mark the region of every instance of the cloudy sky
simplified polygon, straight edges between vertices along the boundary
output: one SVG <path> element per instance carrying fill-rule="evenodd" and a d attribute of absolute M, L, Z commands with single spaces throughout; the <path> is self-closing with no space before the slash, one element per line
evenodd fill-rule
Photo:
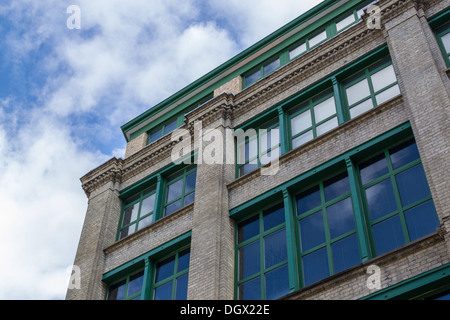
<path fill-rule="evenodd" d="M 114 156 L 124 157 L 125 143 L 120 126 L 216 67 L 307 10 L 318 4 L 320 0 L 78 0 L 0 0 L 0 260 L 0 299 L 64 299 L 69 277 L 68 269 L 73 262 L 88 202 L 81 188 L 79 178 L 89 171 Z M 81 10 L 81 29 L 67 29 L 67 21 L 70 16 L 66 9 L 71 5 L 77 5 Z"/>

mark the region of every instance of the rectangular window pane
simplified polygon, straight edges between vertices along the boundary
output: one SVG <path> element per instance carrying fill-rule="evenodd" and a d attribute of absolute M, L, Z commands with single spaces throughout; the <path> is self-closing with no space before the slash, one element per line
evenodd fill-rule
<path fill-rule="evenodd" d="M 280 66 L 280 59 L 277 59 L 273 61 L 264 66 L 263 69 L 264 75 L 266 75 L 270 73 L 276 69 Z"/>
<path fill-rule="evenodd" d="M 299 220 L 300 229 L 301 247 L 302 251 L 306 251 L 312 248 L 325 242 L 325 234 L 323 220 L 323 215 L 321 211 L 308 216 L 309 217 Z"/>
<path fill-rule="evenodd" d="M 195 189 L 196 177 L 196 171 L 194 171 L 186 176 L 185 188 L 184 193 L 188 193 Z"/>
<path fill-rule="evenodd" d="M 169 281 L 169 282 L 160 286 L 155 289 L 154 298 L 154 300 L 171 300 L 172 298 L 172 288 L 173 284 L 172 281 Z"/>
<path fill-rule="evenodd" d="M 160 127 L 160 128 L 150 133 L 149 140 L 150 143 L 155 141 L 162 137 L 162 127 Z"/>
<path fill-rule="evenodd" d="M 124 228 L 120 231 L 120 233 L 119 238 L 122 239 L 130 234 L 134 232 L 135 228 L 135 224 L 132 225 Z"/>
<path fill-rule="evenodd" d="M 400 195 L 401 201 L 403 206 L 406 206 L 422 199 L 431 195 L 422 165 L 420 164 L 411 168 L 396 175 L 396 180 Z"/>
<path fill-rule="evenodd" d="M 109 287 L 108 296 L 108 300 L 122 300 L 125 298 L 126 280 L 123 280 L 118 283 L 114 284 Z"/>
<path fill-rule="evenodd" d="M 288 268 L 287 264 L 277 268 L 265 274 L 265 290 L 266 292 L 265 299 L 269 300 L 273 300 L 278 298 L 289 293 L 289 287 Z"/>
<path fill-rule="evenodd" d="M 305 52 L 307 48 L 306 47 L 306 43 L 303 43 L 301 44 L 295 48 L 291 50 L 290 49 L 289 55 L 290 59 L 292 59 L 297 56 Z"/>
<path fill-rule="evenodd" d="M 190 256 L 190 250 L 189 248 L 184 250 L 179 253 L 178 261 L 177 272 L 179 272 L 189 268 Z"/>
<path fill-rule="evenodd" d="M 302 261 L 303 263 L 303 267 L 304 285 L 306 286 L 321 280 L 329 276 L 328 258 L 326 248 L 321 249 L 316 251 L 303 257 Z"/>
<path fill-rule="evenodd" d="M 257 277 L 244 283 L 240 285 L 238 289 L 239 295 L 239 299 L 242 300 L 260 300 L 261 298 L 261 282 L 260 277 Z"/>
<path fill-rule="evenodd" d="M 405 242 L 401 225 L 400 218 L 397 214 L 395 216 L 374 225 L 373 228 L 373 232 L 377 254 L 380 255 L 387 252 L 399 247 L 403 245 Z"/>
<path fill-rule="evenodd" d="M 447 54 L 450 53 L 450 32 L 446 34 L 441 37 L 442 42 L 447 53 Z"/>
<path fill-rule="evenodd" d="M 244 221 L 238 224 L 238 242 L 240 243 L 253 237 L 259 234 L 259 216 L 257 215 Z"/>
<path fill-rule="evenodd" d="M 377 103 L 377 105 L 379 105 L 400 94 L 400 90 L 398 85 L 394 85 L 394 86 L 380 93 L 375 96 Z"/>
<path fill-rule="evenodd" d="M 369 96 L 370 96 L 370 91 L 368 81 L 367 79 L 363 79 L 363 80 L 347 88 L 346 91 L 348 103 L 349 107 L 350 106 L 359 101 Z"/>
<path fill-rule="evenodd" d="M 128 297 L 133 295 L 141 291 L 142 289 L 143 282 L 143 278 L 144 272 L 142 271 L 138 273 L 130 277 L 130 278 L 128 286 L 128 293 L 127 295 Z"/>
<path fill-rule="evenodd" d="M 311 127 L 312 126 L 311 111 L 308 109 L 302 113 L 292 118 L 291 119 L 291 129 L 292 135 L 295 135 Z"/>
<path fill-rule="evenodd" d="M 165 125 L 164 131 L 164 135 L 165 135 L 173 131 L 177 128 L 177 119 L 175 119 Z"/>
<path fill-rule="evenodd" d="M 164 214 L 166 216 L 176 211 L 182 207 L 181 204 L 181 200 L 178 200 L 167 206 L 166 206 Z"/>
<path fill-rule="evenodd" d="M 175 256 L 171 256 L 171 257 L 157 263 L 156 266 L 156 271 L 155 282 L 158 282 L 163 280 L 173 275 L 174 274 L 175 260 Z"/>
<path fill-rule="evenodd" d="M 336 176 L 325 181 L 324 184 L 325 201 L 329 201 L 337 197 L 346 193 L 350 192 L 350 185 L 347 173 L 343 173 Z"/>
<path fill-rule="evenodd" d="M 317 136 L 321 135 L 329 131 L 338 126 L 338 122 L 337 117 L 335 117 L 323 123 L 316 128 Z"/>
<path fill-rule="evenodd" d="M 336 108 L 335 104 L 334 95 L 326 100 L 318 104 L 314 107 L 315 122 L 317 123 L 328 118 L 333 115 L 336 114 Z"/>
<path fill-rule="evenodd" d="M 321 199 L 319 186 L 316 186 L 302 193 L 297 196 L 297 214 L 299 215 L 315 208 L 321 204 Z"/>
<path fill-rule="evenodd" d="M 368 99 L 363 102 L 356 105 L 350 109 L 350 114 L 351 118 L 354 118 L 363 113 L 373 108 L 373 104 L 372 99 Z"/>
<path fill-rule="evenodd" d="M 314 138 L 312 129 L 311 130 L 307 132 L 301 135 L 300 135 L 292 140 L 292 147 L 295 148 L 296 148 L 306 143 Z"/>
<path fill-rule="evenodd" d="M 365 184 L 388 173 L 389 172 L 388 167 L 387 161 L 384 153 L 383 153 L 365 162 L 360 165 L 360 172 L 362 183 Z"/>
<path fill-rule="evenodd" d="M 254 82 L 255 82 L 261 78 L 261 71 L 259 68 L 258 70 L 251 74 L 245 77 L 245 81 L 246 87 Z"/>
<path fill-rule="evenodd" d="M 277 226 L 285 222 L 285 217 L 284 206 L 282 205 L 278 205 L 276 206 L 271 208 L 263 212 L 263 221 L 264 229 L 265 231 Z"/>
<path fill-rule="evenodd" d="M 144 218 L 138 222 L 138 230 L 139 230 L 149 225 L 153 222 L 153 214 L 150 214 L 150 215 Z"/>
<path fill-rule="evenodd" d="M 187 300 L 188 279 L 188 274 L 184 274 L 176 279 L 175 298 L 177 300 Z"/>
<path fill-rule="evenodd" d="M 369 212 L 371 220 L 375 220 L 384 216 L 397 210 L 397 207 L 394 193 L 391 181 L 392 180 L 388 179 L 378 183 L 371 187 L 366 189 L 366 194 Z"/>
<path fill-rule="evenodd" d="M 239 249 L 239 279 L 243 279 L 260 271 L 260 248 L 259 241 L 255 241 Z"/>
<path fill-rule="evenodd" d="M 285 230 L 284 228 L 280 230 L 270 234 L 264 237 L 264 264 L 265 262 L 264 268 L 268 268 L 282 262 L 287 259 L 286 234 Z"/>
<path fill-rule="evenodd" d="M 336 23 L 336 27 L 338 32 L 348 26 L 354 22 L 355 22 L 355 18 L 353 12 L 352 14 L 341 20 Z"/>
<path fill-rule="evenodd" d="M 350 197 L 343 200 L 332 205 L 327 208 L 327 215 L 330 234 L 331 239 L 353 230 L 355 227 L 352 205 Z"/>
<path fill-rule="evenodd" d="M 167 191 L 166 203 L 168 203 L 174 200 L 179 198 L 182 194 L 183 184 L 183 179 L 181 179 L 173 183 L 168 186 Z"/>
<path fill-rule="evenodd" d="M 397 79 L 394 70 L 393 65 L 390 65 L 375 73 L 371 76 L 372 82 L 373 87 L 375 92 L 376 92 L 384 88 L 397 81 Z"/>
<path fill-rule="evenodd" d="M 185 196 L 183 202 L 183 206 L 185 206 L 189 204 L 194 202 L 195 198 L 195 192 L 193 192 Z"/>
<path fill-rule="evenodd" d="M 334 269 L 334 273 L 337 273 L 352 267 L 356 265 L 361 262 L 358 243 L 357 239 L 356 234 L 350 236 L 331 244 Z"/>
<path fill-rule="evenodd" d="M 413 141 L 409 141 L 389 150 L 391 162 L 394 169 L 400 168 L 400 167 L 420 158 L 416 143 Z"/>
<path fill-rule="evenodd" d="M 139 203 L 136 204 L 131 206 L 125 209 L 123 216 L 123 220 L 122 224 L 123 226 L 128 224 L 136 220 L 138 213 Z"/>
<path fill-rule="evenodd" d="M 142 217 L 148 214 L 149 213 L 153 212 L 156 194 L 152 194 L 152 195 L 148 197 L 143 200 L 141 206 L 140 217 Z"/>
<path fill-rule="evenodd" d="M 326 31 L 324 29 L 324 31 L 318 34 L 310 39 L 309 40 L 309 47 L 311 48 L 318 44 L 326 39 L 327 39 Z"/>
<path fill-rule="evenodd" d="M 405 211 L 405 217 L 411 242 L 436 231 L 439 226 L 439 223 L 433 202 L 430 200 L 426 202 Z"/>

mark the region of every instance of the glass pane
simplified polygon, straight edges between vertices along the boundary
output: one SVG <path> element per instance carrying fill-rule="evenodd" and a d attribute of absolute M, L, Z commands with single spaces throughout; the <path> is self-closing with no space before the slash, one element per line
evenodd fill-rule
<path fill-rule="evenodd" d="M 165 210 L 164 215 L 166 216 L 176 211 L 181 208 L 181 200 L 174 202 L 171 204 L 165 207 Z"/>
<path fill-rule="evenodd" d="M 400 219 L 398 215 L 396 215 L 373 226 L 373 232 L 377 254 L 379 255 L 385 253 L 403 245 L 405 243 L 402 230 Z"/>
<path fill-rule="evenodd" d="M 136 204 L 131 206 L 125 209 L 123 216 L 122 226 L 126 225 L 136 220 L 138 213 L 139 203 Z"/>
<path fill-rule="evenodd" d="M 123 300 L 125 297 L 126 280 L 123 280 L 118 283 L 114 284 L 109 287 L 108 296 L 108 300 Z"/>
<path fill-rule="evenodd" d="M 301 245 L 302 251 L 306 251 L 316 246 L 325 242 L 325 237 L 323 221 L 323 215 L 321 211 L 300 220 L 300 227 Z"/>
<path fill-rule="evenodd" d="M 176 279 L 175 299 L 176 300 L 187 300 L 188 279 L 188 274 L 186 274 L 181 276 Z"/>
<path fill-rule="evenodd" d="M 353 12 L 352 14 L 341 20 L 336 23 L 336 27 L 338 32 L 346 27 L 355 21 L 355 18 Z"/>
<path fill-rule="evenodd" d="M 291 129 L 292 135 L 295 135 L 311 127 L 312 125 L 311 115 L 311 111 L 308 109 L 302 113 L 292 118 L 291 119 Z"/>
<path fill-rule="evenodd" d="M 239 249 L 239 278 L 240 280 L 245 278 L 260 271 L 260 248 L 259 241 L 255 241 Z"/>
<path fill-rule="evenodd" d="M 189 268 L 190 254 L 190 249 L 188 249 L 181 251 L 179 254 L 177 272 L 179 272 Z"/>
<path fill-rule="evenodd" d="M 276 127 L 271 129 L 264 132 L 262 129 L 260 132 L 260 154 L 265 154 L 266 150 L 271 149 L 275 147 L 280 144 L 279 135 L 279 129 L 280 128 Z"/>
<path fill-rule="evenodd" d="M 331 97 L 326 100 L 318 104 L 314 107 L 315 122 L 317 123 L 335 114 L 336 114 L 336 110 L 334 97 Z"/>
<path fill-rule="evenodd" d="M 247 86 L 260 79 L 261 77 L 261 71 L 259 68 L 258 70 L 248 76 L 245 77 L 245 83 Z"/>
<path fill-rule="evenodd" d="M 183 202 L 183 206 L 185 206 L 193 202 L 194 202 L 195 198 L 195 192 L 191 193 L 185 196 Z"/>
<path fill-rule="evenodd" d="M 263 212 L 263 218 L 264 230 L 268 230 L 285 222 L 285 218 L 284 205 L 280 204 Z"/>
<path fill-rule="evenodd" d="M 129 283 L 128 286 L 128 292 L 127 296 L 131 296 L 141 291 L 142 290 L 143 278 L 144 272 L 142 271 L 130 277 Z"/>
<path fill-rule="evenodd" d="M 350 186 L 348 177 L 347 173 L 343 173 L 325 181 L 324 182 L 324 187 L 325 201 L 329 201 L 337 197 L 346 193 L 350 192 Z"/>
<path fill-rule="evenodd" d="M 446 34 L 441 37 L 441 39 L 445 48 L 446 52 L 449 53 L 450 53 L 450 32 Z"/>
<path fill-rule="evenodd" d="M 292 142 L 293 148 L 296 148 L 306 143 L 314 138 L 313 135 L 313 131 L 311 130 L 293 139 Z"/>
<path fill-rule="evenodd" d="M 244 283 L 240 285 L 238 289 L 239 291 L 239 299 L 242 300 L 260 300 L 261 298 L 261 282 L 260 277 L 257 277 Z"/>
<path fill-rule="evenodd" d="M 169 282 L 156 288 L 155 291 L 154 296 L 154 300 L 171 300 L 172 298 L 172 281 Z"/>
<path fill-rule="evenodd" d="M 311 48 L 323 41 L 327 38 L 326 31 L 324 31 L 309 39 L 309 47 Z"/>
<path fill-rule="evenodd" d="M 352 204 L 350 198 L 347 198 L 327 208 L 327 213 L 330 236 L 332 239 L 354 229 L 355 227 L 353 212 Z"/>
<path fill-rule="evenodd" d="M 372 99 L 368 99 L 363 102 L 355 106 L 350 109 L 350 114 L 351 118 L 354 118 L 363 113 L 373 108 L 373 104 Z"/>
<path fill-rule="evenodd" d="M 152 195 L 148 197 L 143 200 L 141 206 L 140 217 L 144 216 L 151 212 L 153 212 L 154 208 L 154 205 L 156 194 L 152 194 Z"/>
<path fill-rule="evenodd" d="M 396 147 L 389 150 L 391 162 L 394 169 L 396 169 L 417 159 L 420 158 L 416 143 L 413 141 L 409 141 Z"/>
<path fill-rule="evenodd" d="M 263 68 L 264 75 L 266 75 L 278 68 L 280 65 L 280 60 L 278 59 L 276 59 L 263 67 Z"/>
<path fill-rule="evenodd" d="M 370 214 L 371 220 L 377 219 L 397 210 L 397 207 L 391 181 L 387 179 L 367 189 L 366 190 L 366 194 L 369 212 Z"/>
<path fill-rule="evenodd" d="M 240 243 L 253 237 L 259 234 L 259 216 L 257 215 L 244 221 L 238 224 L 238 242 Z"/>
<path fill-rule="evenodd" d="M 433 202 L 430 200 L 426 202 L 405 211 L 405 217 L 411 241 L 413 241 L 436 231 L 437 227 L 439 227 L 439 223 Z"/>
<path fill-rule="evenodd" d="M 384 153 L 379 155 L 366 161 L 359 166 L 361 179 L 362 184 L 365 184 L 388 173 L 389 172 L 387 162 Z"/>
<path fill-rule="evenodd" d="M 297 201 L 297 214 L 299 215 L 312 209 L 315 208 L 321 204 L 321 201 L 319 185 L 303 192 L 296 197 Z"/>
<path fill-rule="evenodd" d="M 258 140 L 255 135 L 250 141 L 248 141 L 245 145 L 245 160 L 248 161 L 254 159 L 258 156 Z M 251 161 L 251 163 L 256 164 L 256 161 Z"/>
<path fill-rule="evenodd" d="M 264 259 L 265 263 L 264 268 L 268 268 L 281 262 L 287 259 L 286 237 L 286 233 L 284 228 L 280 230 L 269 235 L 264 237 Z"/>
<path fill-rule="evenodd" d="M 135 231 L 135 224 L 133 224 L 129 226 L 124 228 L 121 230 L 119 238 L 122 239 Z"/>
<path fill-rule="evenodd" d="M 165 135 L 171 132 L 177 128 L 177 119 L 175 119 L 165 125 L 164 131 L 164 135 Z"/>
<path fill-rule="evenodd" d="M 375 73 L 371 76 L 373 88 L 374 88 L 374 92 L 376 92 L 397 81 L 393 66 L 394 65 L 390 65 Z"/>
<path fill-rule="evenodd" d="M 169 277 L 173 275 L 174 273 L 175 260 L 175 256 L 171 256 L 171 257 L 157 263 L 156 266 L 156 272 L 155 281 L 156 283 Z"/>
<path fill-rule="evenodd" d="M 162 137 L 162 127 L 160 127 L 160 128 L 156 130 L 151 133 L 150 134 L 149 141 L 150 143 L 155 141 Z"/>
<path fill-rule="evenodd" d="M 370 95 L 370 91 L 369 86 L 367 79 L 363 79 L 363 80 L 347 88 L 346 91 L 348 103 L 349 106 L 369 96 Z"/>
<path fill-rule="evenodd" d="M 430 196 L 430 192 L 425 175 L 423 168 L 421 164 L 413 167 L 396 175 L 396 179 L 400 195 L 401 201 L 403 206 L 406 206 L 422 199 L 426 197 Z"/>
<path fill-rule="evenodd" d="M 180 197 L 181 197 L 182 193 L 183 183 L 183 179 L 181 179 L 173 183 L 168 186 L 167 191 L 166 203 L 170 202 Z"/>
<path fill-rule="evenodd" d="M 292 59 L 297 56 L 306 51 L 306 43 L 303 43 L 301 44 L 295 48 L 291 50 L 290 49 L 289 55 L 290 59 Z"/>
<path fill-rule="evenodd" d="M 257 164 L 256 164 L 248 163 L 250 164 L 246 164 L 240 167 L 239 172 L 240 176 L 242 176 L 255 170 L 259 168 Z"/>
<path fill-rule="evenodd" d="M 340 272 L 356 265 L 361 262 L 358 244 L 356 234 L 350 236 L 336 242 L 331 245 L 332 251 L 334 269 L 334 273 Z"/>
<path fill-rule="evenodd" d="M 138 230 L 139 230 L 149 225 L 153 222 L 153 214 L 150 214 L 150 215 L 144 218 L 138 222 Z"/>
<path fill-rule="evenodd" d="M 377 105 L 379 105 L 400 94 L 400 90 L 398 85 L 394 85 L 394 86 L 380 93 L 375 96 L 377 103 Z"/>
<path fill-rule="evenodd" d="M 273 300 L 278 298 L 289 293 L 289 285 L 288 268 L 286 264 L 282 266 L 277 268 L 265 274 L 265 292 L 266 290 L 265 299 L 268 300 Z"/>
<path fill-rule="evenodd" d="M 186 176 L 185 193 L 189 193 L 191 191 L 195 189 L 196 177 L 196 171 L 194 171 Z"/>
<path fill-rule="evenodd" d="M 321 135 L 325 133 L 338 126 L 338 122 L 337 117 L 335 117 L 327 121 L 316 127 L 316 130 L 317 136 Z"/>
<path fill-rule="evenodd" d="M 304 285 L 306 286 L 316 282 L 325 278 L 329 276 L 328 258 L 326 248 L 321 249 L 316 251 L 303 257 L 302 261 L 303 265 Z"/>
<path fill-rule="evenodd" d="M 123 205 L 126 206 L 131 203 L 139 199 L 140 198 L 140 194 L 134 196 L 130 198 L 129 198 L 124 201 Z"/>

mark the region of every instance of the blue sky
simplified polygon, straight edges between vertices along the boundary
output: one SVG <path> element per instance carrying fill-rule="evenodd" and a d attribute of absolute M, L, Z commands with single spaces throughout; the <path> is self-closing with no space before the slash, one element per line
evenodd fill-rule
<path fill-rule="evenodd" d="M 231 0 L 227 1 L 175 0 L 77 0 L 0 0 L 0 216 L 1 220 L 0 245 L 0 299 L 64 299 L 69 277 L 68 269 L 73 262 L 87 206 L 87 199 L 81 188 L 79 178 L 112 157 L 124 157 L 125 143 L 120 126 L 190 83 L 320 2 L 320 0 Z M 69 30 L 65 24 L 70 15 L 65 11 L 70 4 L 81 8 L 81 29 Z"/>

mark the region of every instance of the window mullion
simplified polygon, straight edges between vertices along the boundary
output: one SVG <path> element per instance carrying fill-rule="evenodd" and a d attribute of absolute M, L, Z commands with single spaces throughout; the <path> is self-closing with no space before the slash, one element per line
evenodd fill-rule
<path fill-rule="evenodd" d="M 294 212 L 292 196 L 287 189 L 283 189 L 283 196 L 285 215 L 285 221 L 287 248 L 288 267 L 289 277 L 289 291 L 292 292 L 299 289 L 299 285 L 297 277 L 297 255 L 296 242 L 295 225 L 294 218 L 295 214 Z"/>
<path fill-rule="evenodd" d="M 156 194 L 154 208 L 154 221 L 162 217 L 163 207 L 164 185 L 164 180 L 161 175 L 162 174 L 158 174 L 157 177 Z"/>
<path fill-rule="evenodd" d="M 344 109 L 344 105 L 341 92 L 338 81 L 337 80 L 335 76 L 333 76 L 331 80 L 332 80 L 334 96 L 335 104 L 337 113 L 338 121 L 339 124 L 343 124 L 346 121 L 345 116 Z"/>

